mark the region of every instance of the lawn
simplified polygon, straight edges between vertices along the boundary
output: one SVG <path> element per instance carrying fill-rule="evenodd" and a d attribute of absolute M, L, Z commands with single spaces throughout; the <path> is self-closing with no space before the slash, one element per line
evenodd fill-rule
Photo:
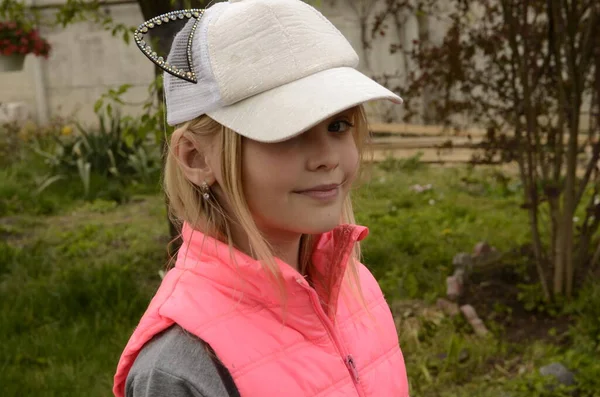
<path fill-rule="evenodd" d="M 364 261 L 377 277 L 396 315 L 413 397 L 429 396 L 523 396 L 562 395 L 559 387 L 552 389 L 538 373 L 539 367 L 558 360 L 576 373 L 580 396 L 594 396 L 600 385 L 594 374 L 599 372 L 600 288 L 597 281 L 589 283 L 581 297 L 559 313 L 524 311 L 524 291 L 534 291 L 534 287 L 516 287 L 517 283 L 531 284 L 527 255 L 528 230 L 525 213 L 518 209 L 521 196 L 519 183 L 495 171 L 463 168 L 429 168 L 412 161 L 390 161 L 366 173 L 362 185 L 353 193 L 358 221 L 370 227 L 371 233 L 363 245 Z M 4 170 L 0 175 L 0 306 L 0 382 L 4 396 L 109 396 L 118 356 L 161 279 L 159 273 L 167 265 L 168 230 L 163 198 L 154 189 L 134 189 L 126 195 L 83 201 L 56 188 L 33 198 L 26 183 L 19 183 L 19 171 Z M 477 309 L 491 332 L 488 337 L 477 337 L 461 317 L 447 317 L 435 305 L 436 299 L 445 295 L 445 278 L 452 273 L 452 259 L 457 252 L 471 252 L 476 243 L 484 240 L 506 254 L 501 270 L 474 275 L 467 298 Z M 489 285 L 512 285 L 504 290 Z"/>

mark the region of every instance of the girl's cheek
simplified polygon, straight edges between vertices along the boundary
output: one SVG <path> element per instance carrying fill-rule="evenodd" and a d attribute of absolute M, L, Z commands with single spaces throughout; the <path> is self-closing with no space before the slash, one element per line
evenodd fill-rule
<path fill-rule="evenodd" d="M 349 172 L 348 173 L 354 174 L 358 171 L 359 165 L 359 156 L 358 149 L 353 139 L 348 142 L 348 146 L 346 150 L 346 154 L 343 161 L 344 161 Z"/>

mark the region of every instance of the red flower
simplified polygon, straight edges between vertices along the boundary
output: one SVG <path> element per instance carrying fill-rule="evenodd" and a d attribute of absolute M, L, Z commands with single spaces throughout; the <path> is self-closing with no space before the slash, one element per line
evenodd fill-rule
<path fill-rule="evenodd" d="M 32 53 L 38 56 L 48 57 L 49 53 L 51 47 L 47 41 L 39 36 L 39 31 L 35 29 L 30 29 L 27 25 L 12 21 L 10 22 L 0 22 L 0 54 L 11 55 L 15 53 L 24 54 Z"/>

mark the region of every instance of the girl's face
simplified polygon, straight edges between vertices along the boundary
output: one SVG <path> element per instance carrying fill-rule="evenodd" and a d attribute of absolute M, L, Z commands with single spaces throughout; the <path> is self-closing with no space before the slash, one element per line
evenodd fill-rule
<path fill-rule="evenodd" d="M 244 138 L 242 149 L 242 162 L 244 192 L 251 212 L 256 223 L 260 230 L 268 235 L 281 237 L 297 234 L 317 234 L 329 231 L 339 224 L 344 202 L 358 169 L 359 156 L 354 137 L 353 115 L 356 111 L 352 109 L 341 113 L 323 122 L 297 137 L 278 143 L 261 143 Z"/>

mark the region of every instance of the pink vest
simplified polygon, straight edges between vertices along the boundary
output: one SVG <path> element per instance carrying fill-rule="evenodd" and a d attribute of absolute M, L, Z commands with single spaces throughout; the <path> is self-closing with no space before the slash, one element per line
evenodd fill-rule
<path fill-rule="evenodd" d="M 331 296 L 325 296 L 319 288 L 313 289 L 299 273 L 287 264 L 278 260 L 287 293 L 287 301 L 282 305 L 279 289 L 262 270 L 258 262 L 238 251 L 230 252 L 228 245 L 192 230 L 186 225 L 183 232 L 184 240 L 174 268 L 168 272 L 122 354 L 114 380 L 114 395 L 123 396 L 127 374 L 141 349 L 151 338 L 175 323 L 208 343 L 231 374 L 242 397 L 268 397 L 272 396 L 301 397 L 313 396 L 408 397 L 408 385 L 403 357 L 399 347 L 397 334 L 390 310 L 375 279 L 365 267 L 360 265 L 360 282 L 368 311 L 356 300 L 343 280 L 348 260 L 355 242 L 363 239 L 368 233 L 367 228 L 351 225 L 342 225 L 320 237 L 313 254 L 313 263 L 331 288 Z"/>

